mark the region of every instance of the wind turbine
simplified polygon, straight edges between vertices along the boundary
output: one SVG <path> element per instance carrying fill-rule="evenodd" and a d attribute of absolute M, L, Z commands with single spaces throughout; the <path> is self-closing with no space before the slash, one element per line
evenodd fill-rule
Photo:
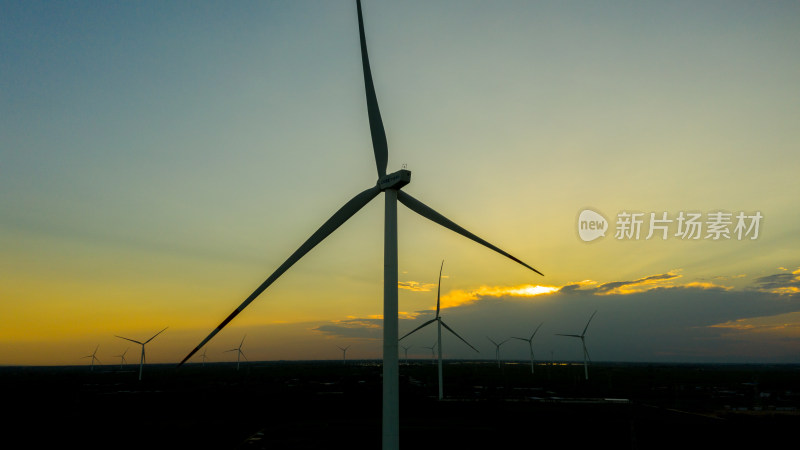
<path fill-rule="evenodd" d="M 154 335 L 150 338 L 143 342 L 120 336 L 114 335 L 119 338 L 127 340 L 141 345 L 140 369 L 139 372 L 139 380 L 141 381 L 142 377 L 143 365 L 146 359 L 145 356 L 145 345 L 151 341 L 169 327 L 166 327 Z"/>
<path fill-rule="evenodd" d="M 360 0 L 356 1 L 362 64 L 369 124 L 378 177 L 376 184 L 360 193 L 347 202 L 314 233 L 279 267 L 178 364 L 183 364 L 284 273 L 306 254 L 382 192 L 385 196 L 384 257 L 384 308 L 383 364 L 382 441 L 384 450 L 399 449 L 399 389 L 398 344 L 398 264 L 397 231 L 397 205 L 398 201 L 413 211 L 432 221 L 495 251 L 541 275 L 542 273 L 513 256 L 466 230 L 400 189 L 410 182 L 411 171 L 403 169 L 387 175 L 388 157 L 388 147 L 369 64 L 361 4 Z"/>
<path fill-rule="evenodd" d="M 531 338 L 514 337 L 514 338 L 519 340 L 526 341 L 529 343 L 531 363 L 531 369 L 532 375 L 534 372 L 534 353 L 532 343 L 532 341 L 539 329 L 543 324 L 542 322 L 536 329 L 530 337 Z"/>
<path fill-rule="evenodd" d="M 342 349 L 343 355 L 343 364 L 346 364 L 346 352 L 350 347 L 350 345 L 347 345 L 349 346 L 343 348 L 338 346 L 337 346 L 341 351 Z"/>
<path fill-rule="evenodd" d="M 496 358 L 498 366 L 498 368 L 501 368 L 500 360 L 499 358 L 500 350 L 500 346 L 509 341 L 512 338 L 509 338 L 499 343 L 496 342 L 487 336 L 487 340 L 488 338 L 496 347 Z"/>
<path fill-rule="evenodd" d="M 441 278 L 444 260 L 441 263 L 437 291 L 437 301 L 436 314 L 435 318 L 426 322 L 400 338 L 401 340 L 417 331 L 434 322 L 437 322 L 437 330 L 438 336 L 437 340 L 438 348 L 438 372 L 439 394 L 439 400 L 443 399 L 443 383 L 442 340 L 442 326 L 443 326 L 475 351 L 478 352 L 475 348 L 444 323 L 440 315 L 440 304 Z"/>
<path fill-rule="evenodd" d="M 404 350 L 405 359 L 405 363 L 408 364 L 408 350 L 412 347 L 408 346 L 401 345 L 401 346 Z"/>
<path fill-rule="evenodd" d="M 589 324 L 593 318 L 597 311 L 595 311 L 591 316 L 585 327 L 583 331 L 580 335 L 570 334 L 557 334 L 555 335 L 563 336 L 579 338 L 581 340 L 583 351 L 584 364 L 585 374 L 585 379 L 588 380 L 588 362 L 590 362 L 590 358 L 585 342 L 585 335 L 588 328 Z"/>
<path fill-rule="evenodd" d="M 436 344 L 433 345 L 429 347 L 425 346 L 422 347 L 428 349 L 432 350 L 431 351 L 432 359 L 432 364 L 435 364 L 435 353 L 434 349 L 436 348 Z"/>
<path fill-rule="evenodd" d="M 242 350 L 241 351 L 242 347 L 246 335 L 245 335 L 242 340 L 238 348 L 227 350 L 224 352 L 228 352 L 237 351 L 237 371 L 239 370 L 240 362 L 241 357 L 245 357 L 245 361 L 247 359 Z"/>
<path fill-rule="evenodd" d="M 129 348 L 128 348 L 120 355 L 115 355 L 115 357 L 121 357 L 120 370 L 126 362 L 126 360 L 125 356 Z"/>
<path fill-rule="evenodd" d="M 90 371 L 93 371 L 94 361 L 96 360 L 99 364 L 100 362 L 98 358 L 96 358 L 96 353 L 99 348 L 99 344 L 98 344 L 95 350 L 92 354 L 82 357 L 82 359 L 85 358 L 91 358 L 91 366 Z"/>
<path fill-rule="evenodd" d="M 207 349 L 204 349 L 204 351 L 202 355 L 201 354 L 202 362 L 202 367 L 204 367 L 206 359 L 207 359 L 206 353 Z"/>

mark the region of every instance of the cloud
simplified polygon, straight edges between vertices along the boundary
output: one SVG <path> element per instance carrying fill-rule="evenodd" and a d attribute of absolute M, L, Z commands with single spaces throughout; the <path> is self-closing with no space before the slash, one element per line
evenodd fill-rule
<path fill-rule="evenodd" d="M 734 288 L 720 285 L 710 282 L 702 282 L 699 281 L 695 282 L 691 282 L 682 286 L 687 287 L 705 289 L 715 289 L 730 290 Z"/>
<path fill-rule="evenodd" d="M 515 336 L 528 336 L 540 323 L 544 324 L 534 340 L 535 351 L 539 358 L 582 360 L 582 350 L 574 341 L 555 335 L 581 332 L 593 311 L 598 311 L 587 332 L 587 345 L 592 359 L 598 361 L 750 362 L 800 362 L 800 294 L 788 292 L 778 293 L 773 289 L 795 285 L 797 273 L 790 278 L 771 275 L 758 279 L 748 288 L 732 288 L 704 280 L 677 284 L 681 277 L 675 270 L 628 281 L 599 282 L 588 280 L 570 283 L 560 288 L 552 286 L 483 286 L 474 290 L 456 290 L 443 295 L 450 303 L 443 319 L 462 337 L 477 347 L 482 358 L 493 359 L 495 350 L 484 336 L 500 339 Z M 380 315 L 363 318 L 351 317 L 317 326 L 315 330 L 329 336 L 382 340 L 382 321 Z M 443 333 L 443 348 L 448 358 L 474 358 L 476 353 L 448 333 Z M 434 310 L 401 313 L 399 326 L 401 336 L 433 317 Z M 503 347 L 504 358 L 524 360 L 529 356 L 527 344 L 513 341 Z M 426 327 L 405 340 L 412 346 L 426 345 L 436 336 L 435 327 Z"/>
<path fill-rule="evenodd" d="M 557 292 L 559 288 L 555 286 L 546 286 L 525 284 L 517 286 L 482 286 L 473 290 L 453 290 L 441 297 L 441 308 L 450 308 L 467 304 L 486 298 L 514 297 L 519 298 L 529 298 Z"/>
<path fill-rule="evenodd" d="M 778 294 L 795 294 L 800 293 L 800 268 L 790 273 L 780 273 L 757 278 L 755 281 L 758 289 L 767 291 Z"/>
<path fill-rule="evenodd" d="M 437 285 L 428 283 L 422 283 L 414 281 L 399 281 L 398 284 L 398 288 L 412 291 L 417 292 L 428 292 L 432 290 L 437 287 Z"/>
<path fill-rule="evenodd" d="M 342 320 L 337 320 L 312 328 L 312 330 L 328 336 L 346 338 L 373 339 L 383 339 L 383 318 L 379 316 L 371 316 L 366 318 L 350 318 Z"/>

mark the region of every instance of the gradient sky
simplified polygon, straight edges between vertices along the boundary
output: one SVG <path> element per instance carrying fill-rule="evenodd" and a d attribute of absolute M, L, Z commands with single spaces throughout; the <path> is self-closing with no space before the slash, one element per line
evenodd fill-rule
<path fill-rule="evenodd" d="M 798 212 L 800 157 L 800 4 L 794 2 L 680 1 L 676 2 L 364 1 L 364 18 L 374 80 L 389 143 L 389 172 L 407 164 L 413 181 L 403 189 L 461 225 L 544 272 L 544 278 L 399 206 L 400 332 L 405 333 L 432 316 L 439 265 L 445 259 L 442 287 L 445 321 L 480 350 L 479 356 L 450 337 L 443 342 L 447 356 L 494 359 L 492 340 L 528 335 L 543 322 L 534 347 L 541 357 L 581 359 L 580 344 L 553 333 L 578 333 L 596 309 L 587 342 L 593 360 L 800 362 L 800 216 Z M 115 362 L 128 345 L 114 334 L 142 340 L 168 325 L 169 329 L 148 345 L 148 362 L 178 362 L 339 207 L 376 181 L 361 71 L 355 1 L 264 2 L 0 2 L 0 364 L 78 364 L 98 346 L 102 363 Z M 243 350 L 249 359 L 337 359 L 349 343 L 348 359 L 381 357 L 383 203 L 381 195 L 299 262 L 207 345 L 209 361 L 235 360 L 230 352 L 247 332 Z M 680 239 L 614 239 L 614 222 L 622 211 L 677 215 L 681 212 L 762 214 L 758 239 Z M 604 238 L 584 243 L 577 233 L 577 215 L 587 207 L 603 214 L 613 227 Z M 409 339 L 410 355 L 427 356 L 436 334 L 431 327 Z M 502 347 L 502 357 L 527 358 L 527 343 L 512 341 Z M 525 285 L 549 286 L 543 295 Z"/>

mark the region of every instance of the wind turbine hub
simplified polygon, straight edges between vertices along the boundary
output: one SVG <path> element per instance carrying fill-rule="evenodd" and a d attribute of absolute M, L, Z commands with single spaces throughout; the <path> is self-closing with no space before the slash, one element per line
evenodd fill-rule
<path fill-rule="evenodd" d="M 399 190 L 404 186 L 410 183 L 411 171 L 404 169 L 398 171 L 390 174 L 385 175 L 378 180 L 378 184 L 381 190 L 392 189 Z"/>

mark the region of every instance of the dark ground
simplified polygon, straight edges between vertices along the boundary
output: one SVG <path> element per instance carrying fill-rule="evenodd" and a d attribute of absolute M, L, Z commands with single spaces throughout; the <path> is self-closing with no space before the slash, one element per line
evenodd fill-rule
<path fill-rule="evenodd" d="M 800 427 L 800 365 L 701 365 L 593 363 L 587 383 L 581 365 L 539 365 L 532 376 L 529 365 L 507 363 L 501 372 L 495 363 L 450 361 L 445 366 L 445 401 L 436 401 L 436 367 L 425 360 L 401 366 L 401 446 L 405 448 L 485 448 L 529 442 L 531 447 L 558 445 L 563 448 L 596 446 L 620 449 L 659 449 L 707 446 L 737 448 L 793 442 Z M 147 365 L 141 383 L 137 379 L 137 366 L 95 366 L 47 367 L 0 367 L 0 400 L 7 418 L 2 421 L 0 448 L 107 448 L 262 449 L 381 448 L 381 366 L 376 362 L 331 362 L 258 362 L 243 364 L 238 373 L 234 363 L 191 364 L 176 370 L 173 365 Z"/>

